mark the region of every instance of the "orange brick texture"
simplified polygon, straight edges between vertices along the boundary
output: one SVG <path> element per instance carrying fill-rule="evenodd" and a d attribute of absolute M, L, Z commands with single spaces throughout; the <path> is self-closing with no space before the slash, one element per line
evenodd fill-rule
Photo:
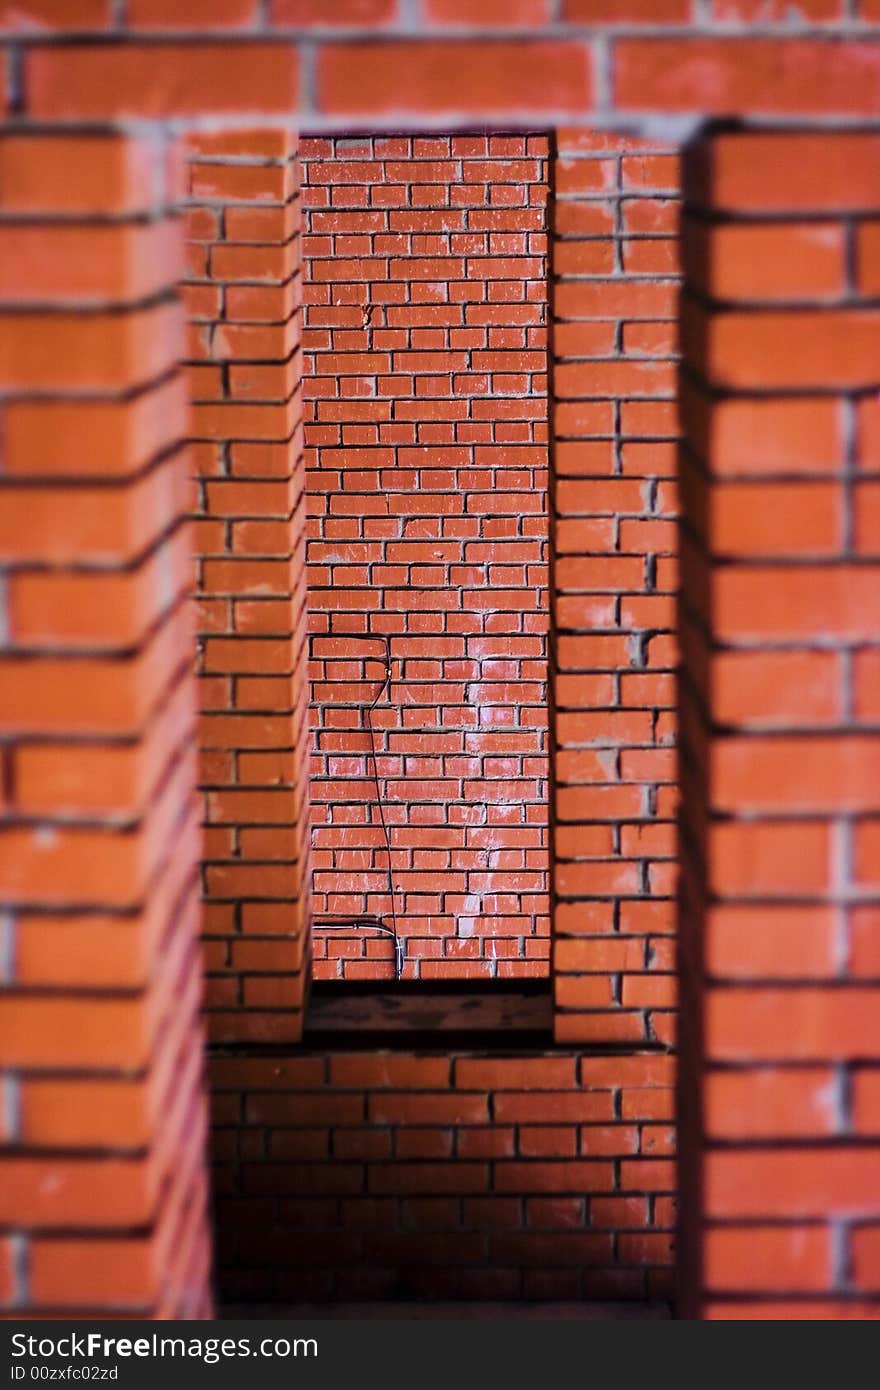
<path fill-rule="evenodd" d="M 682 1217 L 685 1309 L 705 1318 L 876 1318 L 880 1313 L 880 964 L 877 903 L 878 509 L 880 418 L 876 387 L 880 324 L 877 312 L 880 136 L 823 133 L 710 136 L 690 151 L 686 184 L 683 416 L 682 780 L 683 797 L 682 1008 Z"/>
<path fill-rule="evenodd" d="M 0 1160 L 0 1303 L 8 1315 L 197 1317 L 210 1316 L 198 952 L 200 831 L 195 795 L 195 690 L 191 671 L 190 464 L 182 443 L 188 428 L 186 392 L 178 369 L 185 322 L 174 292 L 182 267 L 182 237 L 169 211 L 177 195 L 175 166 L 162 142 L 101 135 L 21 135 L 0 140 L 3 493 L 0 523 L 3 607 L 0 671 L 0 721 L 3 731 L 3 802 L 0 808 L 0 1055 L 3 1108 Z"/>
<path fill-rule="evenodd" d="M 183 293 L 190 317 L 189 378 L 193 404 L 194 459 L 198 478 L 198 656 L 202 713 L 200 731 L 206 836 L 203 871 L 208 1021 L 212 1040 L 291 1041 L 299 1038 L 309 972 L 308 691 L 306 675 L 305 507 L 300 380 L 300 211 L 296 137 L 289 132 L 253 131 L 190 138 L 187 151 L 186 223 L 188 266 Z"/>
<path fill-rule="evenodd" d="M 546 713 L 547 409 L 546 372 L 548 136 L 479 134 L 306 140 L 303 144 L 306 435 L 310 516 L 309 577 L 314 745 L 312 780 L 315 912 L 390 914 L 387 852 L 379 816 L 364 708 L 381 688 L 388 639 L 393 681 L 373 715 L 399 926 L 407 944 L 406 978 L 507 977 L 546 974 L 549 966 Z M 393 948 L 387 936 L 316 931 L 315 977 L 390 978 Z"/>
<path fill-rule="evenodd" d="M 641 116 L 754 112 L 789 117 L 826 113 L 842 118 L 880 115 L 880 4 L 873 0 L 711 0 L 357 0 L 179 0 L 134 0 L 123 9 L 109 0 L 17 0 L 0 9 L 1 32 L 20 57 L 5 75 L 0 96 L 11 109 L 35 120 L 90 121 L 121 117 L 156 119 L 251 115 L 297 120 L 303 129 L 403 129 L 447 122 L 449 129 L 529 123 L 544 128 L 597 114 L 618 114 L 630 124 Z"/>
<path fill-rule="evenodd" d="M 221 1298 L 275 1301 L 388 1298 L 497 1299 L 665 1298 L 670 1294 L 674 1206 L 672 1059 L 664 1056 L 595 1057 L 576 1052 L 500 1056 L 404 1052 L 301 1052 L 262 1058 L 217 1057 L 211 1065 L 215 1131 L 214 1183 L 219 1226 L 218 1277 Z"/>
<path fill-rule="evenodd" d="M 2 257 L 3 484 L 27 518 L 4 531 L 2 856 L 4 1201 L 0 1292 L 8 1311 L 198 1313 L 206 1312 L 195 951 L 198 843 L 190 730 L 186 465 L 177 444 L 189 429 L 174 370 L 182 351 L 170 286 L 180 278 L 152 143 L 63 135 L 109 119 L 156 123 L 154 130 L 228 118 L 324 131 L 424 129 L 538 129 L 659 117 L 822 117 L 826 135 L 753 136 L 724 163 L 720 136 L 711 142 L 712 179 L 691 181 L 684 417 L 687 426 L 683 630 L 684 959 L 682 1308 L 697 1316 L 878 1316 L 878 1132 L 874 834 L 874 481 L 877 336 L 874 136 L 829 134 L 835 122 L 880 115 L 879 0 L 801 0 L 796 32 L 786 4 L 748 0 L 344 0 L 332 8 L 310 0 L 18 0 L 0 7 L 0 109 L 16 123 L 2 150 L 3 235 L 21 255 Z M 304 973 L 288 902 L 263 848 L 258 885 L 217 894 L 212 995 L 218 1037 L 294 1042 Z M 626 984 L 628 963 L 583 966 L 608 925 L 588 929 L 591 893 L 574 877 L 569 924 L 559 919 L 560 1041 L 585 1046 L 598 1013 L 661 1039 L 666 1005 L 645 1002 L 655 958 L 640 927 L 634 998 L 607 1007 L 605 970 Z M 655 834 L 633 855 L 619 848 L 621 881 L 597 900 L 662 904 Z M 299 771 L 289 763 L 279 784 L 256 783 L 261 818 L 274 789 L 285 810 L 249 827 L 295 829 Z M 534 1196 L 599 1197 L 578 1175 L 553 1172 Z M 233 957 L 247 933 L 233 914 L 250 902 L 265 908 L 252 955 Z M 652 711 L 652 738 L 620 749 L 657 754 L 662 700 L 643 690 L 644 703 L 613 712 Z M 614 560 L 662 549 L 629 550 L 621 534 L 581 557 Z M 197 442 L 279 444 L 293 433 L 234 439 L 232 430 Z M 631 662 L 647 647 L 638 639 L 614 679 L 658 674 Z M 210 830 L 248 829 L 250 813 L 242 802 Z M 659 485 L 626 520 L 654 524 Z M 587 860 L 589 816 L 579 836 L 559 865 Z M 303 860 L 281 859 L 284 882 L 302 884 Z M 447 1082 L 483 1090 L 457 1059 Z M 497 1238 L 473 1222 L 488 1269 Z M 227 679 L 286 676 L 281 672 L 205 671 Z M 300 1200 L 309 1176 L 281 1161 Z M 253 599 L 251 583 L 206 598 Z M 655 759 L 639 785 L 662 789 Z M 630 825 L 666 818 L 650 803 Z M 592 592 L 580 575 L 561 599 Z M 523 1269 L 502 1244 L 497 1267 Z M 386 1178 L 362 1178 L 379 1200 Z M 367 1104 L 368 1078 L 348 1088 Z M 290 1216 L 271 1195 L 263 1212 Z M 274 386 L 262 405 L 286 407 Z M 241 1158 L 238 1192 L 253 1180 Z M 290 348 L 259 363 L 283 365 Z"/>
<path fill-rule="evenodd" d="M 552 676 L 553 968 L 558 1042 L 672 1043 L 675 995 L 673 953 L 675 866 L 674 642 L 676 567 L 676 410 L 679 178 L 677 154 L 657 142 L 565 129 L 558 132 L 553 201 L 552 448 L 551 520 L 553 545 L 551 667 Z"/>

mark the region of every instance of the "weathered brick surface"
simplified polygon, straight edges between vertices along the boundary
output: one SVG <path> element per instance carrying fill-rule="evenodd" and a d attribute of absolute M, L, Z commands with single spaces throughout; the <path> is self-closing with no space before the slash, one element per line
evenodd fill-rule
<path fill-rule="evenodd" d="M 389 639 L 393 682 L 373 714 L 382 794 L 390 834 L 398 926 L 407 943 L 407 977 L 530 976 L 548 971 L 546 686 L 547 442 L 546 354 L 548 138 L 544 135 L 447 135 L 304 141 L 303 148 L 306 436 L 310 517 L 309 578 L 314 746 L 312 781 L 315 910 L 390 914 L 387 854 L 379 816 L 364 708 L 380 689 Z M 387 979 L 393 950 L 388 938 L 336 931 L 315 935 L 316 975 Z"/>

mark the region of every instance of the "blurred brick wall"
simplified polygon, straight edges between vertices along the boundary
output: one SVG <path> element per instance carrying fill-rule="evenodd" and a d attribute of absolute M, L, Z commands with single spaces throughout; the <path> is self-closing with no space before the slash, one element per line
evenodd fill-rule
<path fill-rule="evenodd" d="M 386 635 L 391 639 L 392 685 L 373 714 L 400 929 L 407 942 L 406 976 L 427 979 L 546 974 L 548 968 L 546 688 L 547 432 L 546 360 L 548 139 L 545 135 L 404 136 L 303 142 L 306 442 L 310 507 L 309 584 L 314 742 L 312 781 L 315 911 L 389 914 L 388 869 L 363 709 L 380 688 Z M 315 935 L 316 977 L 389 978 L 393 947 L 387 938 L 335 931 Z"/>
<path fill-rule="evenodd" d="M 689 151 L 683 320 L 686 373 L 682 397 L 684 533 L 681 619 L 684 659 L 681 693 L 683 826 L 682 979 L 682 1138 L 684 1278 L 688 1315 L 712 1318 L 796 1318 L 877 1317 L 880 1288 L 880 1053 L 876 1025 L 880 993 L 877 843 L 878 585 L 880 421 L 876 386 L 880 323 L 874 300 L 880 283 L 880 136 L 867 134 L 712 135 Z"/>
<path fill-rule="evenodd" d="M 3 612 L 0 681 L 4 791 L 0 827 L 0 1095 L 0 1304 L 11 1312 L 84 1318 L 111 1307 L 140 1318 L 210 1316 L 204 1144 L 198 870 L 201 841 L 195 796 L 195 702 L 190 584 L 190 459 L 182 444 L 189 422 L 185 387 L 178 372 L 185 323 L 174 293 L 183 265 L 182 238 L 171 214 L 180 191 L 179 168 L 162 140 L 91 134 L 0 138 L 0 278 L 3 495 L 0 519 Z"/>

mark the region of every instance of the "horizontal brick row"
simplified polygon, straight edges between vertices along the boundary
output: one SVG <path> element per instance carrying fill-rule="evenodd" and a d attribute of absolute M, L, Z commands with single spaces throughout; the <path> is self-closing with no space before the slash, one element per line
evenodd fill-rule
<path fill-rule="evenodd" d="M 823 4 L 792 33 L 784 6 L 776 6 L 769 21 L 765 12 L 693 14 L 690 0 L 657 5 L 569 5 L 560 22 L 552 22 L 546 6 L 528 16 L 537 22 L 525 30 L 493 3 L 490 29 L 505 21 L 497 35 L 481 32 L 486 22 L 477 8 L 456 14 L 456 31 L 421 14 L 415 23 L 396 6 L 382 14 L 378 44 L 370 11 L 358 11 L 353 33 L 325 21 L 305 78 L 299 41 L 312 39 L 324 9 L 268 15 L 268 23 L 256 26 L 251 6 L 222 23 L 214 8 L 192 5 L 190 15 L 167 6 L 153 28 L 127 20 L 108 45 L 109 5 L 90 23 L 42 0 L 28 0 L 11 15 L 5 36 L 20 49 L 22 104 L 30 119 L 103 120 L 115 117 L 189 118 L 225 112 L 295 119 L 312 129 L 360 126 L 399 128 L 422 116 L 486 122 L 519 119 L 550 124 L 608 109 L 628 114 L 763 112 L 781 115 L 876 115 L 876 0 L 863 0 L 858 18 Z M 28 43 L 29 36 L 44 37 L 47 14 L 56 38 L 77 37 L 77 43 Z"/>

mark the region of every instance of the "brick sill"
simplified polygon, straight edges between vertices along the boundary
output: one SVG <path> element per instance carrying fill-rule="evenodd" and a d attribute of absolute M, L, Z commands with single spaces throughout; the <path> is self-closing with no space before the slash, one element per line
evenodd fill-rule
<path fill-rule="evenodd" d="M 523 982 L 401 982 L 393 985 L 380 982 L 317 982 L 312 985 L 306 1015 L 303 1045 L 356 1048 L 437 1046 L 497 1046 L 502 1039 L 505 1045 L 541 1049 L 552 1046 L 553 1001 L 550 980 Z"/>

